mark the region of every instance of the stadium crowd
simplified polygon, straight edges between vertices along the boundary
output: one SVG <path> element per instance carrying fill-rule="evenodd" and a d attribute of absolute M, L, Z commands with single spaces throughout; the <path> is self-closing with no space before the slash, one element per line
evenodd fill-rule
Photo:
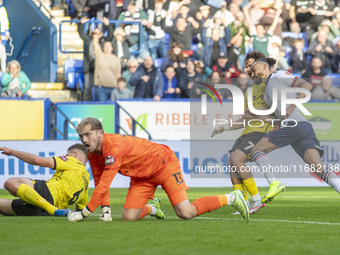
<path fill-rule="evenodd" d="M 242 75 L 243 91 L 251 84 L 247 77 L 243 72 L 245 55 L 252 50 L 260 51 L 277 61 L 276 69 L 288 71 L 309 80 L 314 87 L 312 95 L 313 99 L 340 99 L 337 84 L 333 84 L 340 67 L 340 11 L 338 1 L 324 0 L 215 0 L 184 0 L 180 1 L 166 0 L 117 0 L 113 1 L 103 0 L 67 0 L 60 2 L 67 4 L 68 12 L 71 16 L 80 18 L 78 29 L 79 34 L 84 41 L 84 60 L 83 65 L 84 83 L 82 95 L 82 101 L 104 101 L 131 98 L 152 98 L 156 101 L 166 98 L 179 98 L 200 97 L 201 90 L 190 91 L 195 81 L 202 80 L 213 83 L 240 83 L 238 77 Z M 115 25 L 109 23 L 108 20 L 137 21 L 142 25 L 135 23 Z M 88 23 L 90 19 L 102 20 L 103 24 L 99 24 L 96 28 Z M 53 1 L 52 6 L 65 6 L 58 1 Z M 96 48 L 96 41 L 101 45 L 101 51 Z M 232 95 L 220 95 L 227 100 Z M 2 91 L 6 89 L 2 83 Z"/>

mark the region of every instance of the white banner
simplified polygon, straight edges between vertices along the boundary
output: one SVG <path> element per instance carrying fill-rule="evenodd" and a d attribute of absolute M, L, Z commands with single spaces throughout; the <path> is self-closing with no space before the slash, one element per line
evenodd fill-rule
<path fill-rule="evenodd" d="M 153 140 L 189 140 L 193 138 L 205 139 L 210 139 L 213 128 L 214 119 L 226 119 L 230 120 L 232 117 L 232 102 L 223 102 L 223 107 L 220 105 L 215 105 L 211 102 L 207 103 L 209 110 L 206 115 L 201 115 L 201 103 L 198 101 L 193 102 L 185 101 L 162 101 L 158 102 L 150 101 L 119 101 L 118 103 L 151 134 Z M 124 111 L 120 110 L 119 117 L 119 121 L 122 128 L 131 134 L 132 126 L 132 120 Z M 241 130 L 226 132 L 215 139 L 220 140 L 235 140 L 241 133 L 243 129 Z M 138 126 L 136 126 L 136 136 L 147 138 L 146 133 Z"/>
<path fill-rule="evenodd" d="M 175 152 L 179 159 L 184 177 L 188 187 L 231 187 L 231 183 L 228 171 L 221 174 L 210 172 L 204 172 L 204 166 L 218 164 L 223 167 L 228 162 L 229 156 L 228 150 L 232 148 L 233 142 L 227 141 L 228 142 L 221 141 L 216 144 L 204 140 L 201 145 L 207 150 L 201 155 L 190 155 L 190 141 L 156 141 L 167 145 Z M 286 186 L 327 186 L 322 181 L 315 178 L 311 178 L 306 165 L 297 155 L 292 148 L 290 146 L 277 150 L 268 154 L 272 165 L 279 171 L 288 169 L 290 172 L 282 174 L 280 171 L 280 179 L 284 182 Z M 0 154 L 0 187 L 3 188 L 3 184 L 8 178 L 15 177 L 27 177 L 33 179 L 50 179 L 54 172 L 52 169 L 29 165 L 14 157 Z M 75 141 L 1 141 L 0 145 L 24 151 L 28 151 L 43 157 L 48 157 L 65 155 L 68 147 L 75 143 Z M 340 142 L 321 142 L 325 152 L 322 163 L 332 165 L 336 171 L 339 167 Z M 117 175 L 111 185 L 112 188 L 125 187 L 129 187 L 129 178 L 118 174 Z M 260 173 L 254 173 L 255 179 L 258 186 L 268 186 L 267 182 Z M 198 175 L 194 172 L 198 169 L 202 170 L 203 174 Z M 90 187 L 95 187 L 91 177 Z M 254 167 L 252 170 L 256 171 L 255 164 L 250 164 Z M 214 149 L 208 146 L 214 144 Z M 300 178 L 294 178 L 296 174 Z M 90 168 L 88 163 L 87 168 Z"/>

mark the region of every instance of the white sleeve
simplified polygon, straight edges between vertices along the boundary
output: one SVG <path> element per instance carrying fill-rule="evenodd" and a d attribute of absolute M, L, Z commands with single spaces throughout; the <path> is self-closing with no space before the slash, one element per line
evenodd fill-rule
<path fill-rule="evenodd" d="M 278 79 L 280 83 L 287 87 L 294 87 L 295 85 L 295 83 L 298 78 L 299 77 L 295 76 L 288 72 L 284 71 L 279 71 L 275 73 L 272 78 L 277 79 Z"/>
<path fill-rule="evenodd" d="M 249 32 L 250 36 L 254 36 L 257 35 L 256 28 L 254 25 L 251 25 L 249 29 Z"/>
<path fill-rule="evenodd" d="M 148 10 L 147 15 L 148 13 L 148 22 L 152 22 L 153 24 L 154 20 L 154 11 L 152 10 Z"/>

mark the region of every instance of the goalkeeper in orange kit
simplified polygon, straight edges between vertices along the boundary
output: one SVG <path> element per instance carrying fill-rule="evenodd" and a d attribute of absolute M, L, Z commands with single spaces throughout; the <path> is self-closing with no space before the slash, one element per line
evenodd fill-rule
<path fill-rule="evenodd" d="M 79 221 L 91 215 L 100 204 L 104 208 L 108 208 L 107 214 L 110 215 L 109 205 L 109 191 L 111 183 L 117 173 L 131 177 L 130 187 L 127 195 L 122 216 L 122 220 L 137 220 L 149 215 L 162 219 L 165 217 L 160 208 L 159 200 L 155 199 L 150 204 L 146 204 L 148 200 L 154 198 L 154 193 L 158 185 L 161 185 L 167 194 L 176 213 L 180 218 L 189 219 L 210 211 L 216 210 L 222 206 L 227 205 L 235 207 L 241 214 L 244 219 L 248 220 L 249 216 L 249 209 L 244 200 L 242 193 L 238 191 L 217 196 L 208 196 L 199 198 L 191 203 L 189 201 L 186 193 L 187 187 L 183 178 L 178 159 L 173 151 L 167 146 L 154 143 L 145 139 L 117 134 L 105 134 L 101 122 L 95 118 L 86 118 L 79 123 L 77 130 L 78 134 L 88 153 L 88 158 L 91 166 L 95 184 L 95 189 L 91 198 L 86 207 L 80 211 L 72 212 L 68 217 L 68 221 Z"/>

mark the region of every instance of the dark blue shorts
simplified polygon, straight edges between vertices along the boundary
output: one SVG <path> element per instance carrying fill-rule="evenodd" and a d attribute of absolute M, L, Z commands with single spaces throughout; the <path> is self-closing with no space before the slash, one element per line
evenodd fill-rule
<path fill-rule="evenodd" d="M 294 122 L 289 122 L 288 125 L 293 125 L 290 127 L 282 127 L 278 129 L 272 131 L 266 134 L 265 137 L 268 137 L 270 142 L 279 147 L 283 147 L 289 145 L 291 145 L 298 155 L 303 159 L 306 150 L 310 148 L 314 148 L 318 150 L 320 154 L 320 157 L 322 157 L 324 152 L 322 148 L 320 147 L 320 143 L 317 139 L 313 128 L 311 124 L 308 121 L 298 122 L 296 126 L 293 128 Z"/>

